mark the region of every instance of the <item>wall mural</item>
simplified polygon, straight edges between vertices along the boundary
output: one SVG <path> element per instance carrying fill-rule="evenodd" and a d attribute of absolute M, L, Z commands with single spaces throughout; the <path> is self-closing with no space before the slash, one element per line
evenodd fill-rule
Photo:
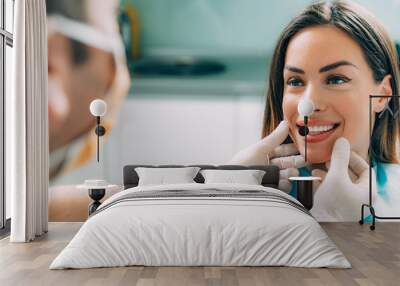
<path fill-rule="evenodd" d="M 400 81 L 398 57 L 394 43 L 400 39 L 400 30 L 386 21 L 395 17 L 389 9 L 385 24 L 380 22 L 381 11 L 368 2 L 367 8 L 380 15 L 373 17 L 354 1 L 342 7 L 342 15 L 331 15 L 326 10 L 313 17 L 306 11 L 310 1 L 296 1 L 296 5 L 290 8 L 277 2 L 263 8 L 270 13 L 272 7 L 282 12 L 274 28 L 263 33 L 259 27 L 269 26 L 274 20 L 260 15 L 261 7 L 245 6 L 234 32 L 229 22 L 237 11 L 234 4 L 227 9 L 205 0 L 201 7 L 184 6 L 179 11 L 174 1 L 167 1 L 157 9 L 141 1 L 48 0 L 49 97 L 50 173 L 49 216 L 52 221 L 81 221 L 86 219 L 90 199 L 86 191 L 77 187 L 86 180 L 100 179 L 109 184 L 122 185 L 122 167 L 129 164 L 202 164 L 277 165 L 280 170 L 279 189 L 296 198 L 306 185 L 294 177 L 308 177 L 313 187 L 311 214 L 320 221 L 359 221 L 362 203 L 368 203 L 371 197 L 377 216 L 400 216 L 400 191 L 395 185 L 400 180 L 399 150 L 400 124 L 399 93 Z M 97 142 L 96 129 L 100 114 L 101 125 L 105 127 L 105 134 Z M 255 20 L 259 25 L 250 29 L 245 23 L 253 11 Z M 105 106 L 89 108 L 94 99 L 104 100 Z M 106 198 L 122 190 L 119 186 L 106 191 Z M 367 206 L 364 215 L 366 222 L 373 219 Z M 388 1 L 388 5 L 398 5 L 396 1 Z M 352 12 L 358 16 L 350 22 Z M 370 98 L 370 94 L 386 96 Z M 214 23 L 215 29 L 205 28 Z"/>

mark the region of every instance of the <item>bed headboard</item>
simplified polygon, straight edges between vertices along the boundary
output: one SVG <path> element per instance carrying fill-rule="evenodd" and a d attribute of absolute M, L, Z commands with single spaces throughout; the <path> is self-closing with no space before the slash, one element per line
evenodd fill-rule
<path fill-rule="evenodd" d="M 199 167 L 202 169 L 210 169 L 233 170 L 240 170 L 251 169 L 262 170 L 267 171 L 263 178 L 262 183 L 263 186 L 277 188 L 279 181 L 279 168 L 274 165 L 256 165 L 252 166 L 232 165 L 220 165 L 218 166 L 210 165 L 161 165 L 157 166 L 153 165 L 126 165 L 123 169 L 123 177 L 124 189 L 135 187 L 138 185 L 139 179 L 138 175 L 134 169 L 138 167 L 161 168 L 167 168 L 188 167 L 192 166 Z M 194 180 L 198 183 L 204 183 L 204 178 L 199 172 Z"/>

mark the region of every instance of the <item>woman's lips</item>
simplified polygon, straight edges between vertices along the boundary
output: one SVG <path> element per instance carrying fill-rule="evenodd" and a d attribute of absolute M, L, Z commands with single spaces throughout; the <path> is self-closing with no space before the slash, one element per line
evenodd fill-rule
<path fill-rule="evenodd" d="M 306 138 L 308 144 L 309 143 L 315 143 L 320 142 L 328 138 L 331 134 L 335 132 L 336 128 L 335 126 L 334 128 L 328 131 L 325 131 L 317 134 L 313 134 L 309 133 Z"/>
<path fill-rule="evenodd" d="M 334 133 L 337 128 L 340 124 L 341 123 L 335 123 L 330 121 L 311 119 L 309 119 L 308 123 L 309 131 L 310 131 L 306 137 L 307 143 L 317 143 L 322 141 L 326 139 L 333 133 Z M 296 123 L 297 127 L 304 126 L 304 121 L 299 119 Z"/>

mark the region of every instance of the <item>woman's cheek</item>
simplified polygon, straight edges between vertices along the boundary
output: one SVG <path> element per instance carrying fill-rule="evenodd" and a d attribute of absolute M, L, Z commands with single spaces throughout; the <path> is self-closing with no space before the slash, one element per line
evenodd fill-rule
<path fill-rule="evenodd" d="M 336 110 L 340 110 L 340 114 L 343 119 L 343 132 L 342 136 L 349 140 L 350 145 L 352 150 L 361 153 L 365 149 L 364 145 L 368 145 L 368 128 L 369 124 L 368 117 L 368 108 L 360 108 L 360 102 L 347 101 L 347 103 L 336 106 Z"/>
<path fill-rule="evenodd" d="M 356 124 L 355 120 L 352 122 L 348 121 L 347 120 L 344 128 L 343 137 L 344 137 L 349 140 L 350 145 L 352 150 L 356 152 L 361 155 L 365 155 L 365 150 L 369 149 L 368 148 L 369 137 L 368 136 L 368 126 L 363 126 L 363 124 Z M 367 118 L 365 122 L 368 122 Z"/>
<path fill-rule="evenodd" d="M 297 130 L 295 123 L 297 119 L 298 115 L 297 107 L 298 105 L 299 98 L 300 97 L 288 94 L 284 96 L 283 101 L 282 110 L 283 108 L 284 119 L 288 121 L 289 122 L 290 134 L 292 139 L 294 143 L 298 144 L 296 137 L 298 135 Z"/>
<path fill-rule="evenodd" d="M 286 95 L 284 95 L 283 100 L 282 108 L 283 108 L 284 119 L 289 121 L 293 119 L 293 117 L 297 117 L 297 112 L 298 98 L 295 96 L 288 94 Z"/>

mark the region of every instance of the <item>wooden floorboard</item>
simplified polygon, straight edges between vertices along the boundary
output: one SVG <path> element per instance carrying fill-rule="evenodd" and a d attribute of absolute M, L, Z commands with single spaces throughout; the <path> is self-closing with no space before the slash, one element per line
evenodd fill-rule
<path fill-rule="evenodd" d="M 5 286 L 30 285 L 28 286 L 43 285 L 71 286 L 78 285 L 110 285 L 165 286 L 195 285 L 204 286 L 225 285 L 229 286 L 302 285 L 306 286 L 329 285 L 340 285 L 383 286 L 400 285 L 400 223 L 378 223 L 376 231 L 370 231 L 367 225 L 360 226 L 356 223 L 323 223 L 323 227 L 330 237 L 344 253 L 352 265 L 353 269 L 316 269 L 281 267 L 128 267 L 74 270 L 48 270 L 49 265 L 58 253 L 63 249 L 80 227 L 82 223 L 49 223 L 49 233 L 31 243 L 10 243 L 8 238 L 0 240 L 0 285 Z"/>

